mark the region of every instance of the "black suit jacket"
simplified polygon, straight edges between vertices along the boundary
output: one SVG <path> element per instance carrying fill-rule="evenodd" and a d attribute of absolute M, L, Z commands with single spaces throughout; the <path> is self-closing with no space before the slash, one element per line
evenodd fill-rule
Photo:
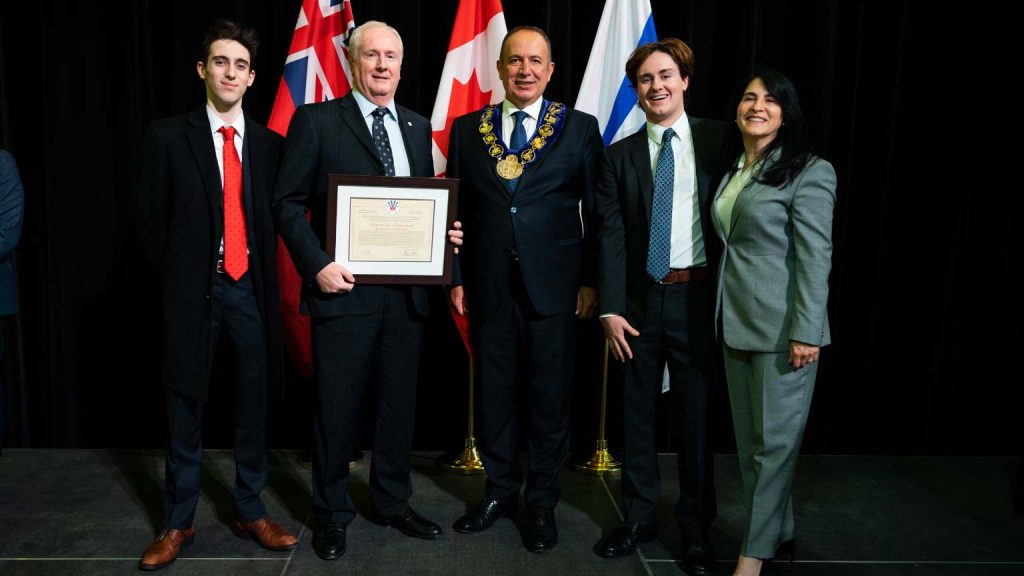
<path fill-rule="evenodd" d="M 562 132 L 537 160 L 526 166 L 513 194 L 496 172 L 496 160 L 489 155 L 478 130 L 481 110 L 462 116 L 453 123 L 450 133 L 447 176 L 460 179 L 459 214 L 467 239 L 456 262 L 455 284 L 465 283 L 473 313 L 479 318 L 493 314 L 509 289 L 508 278 L 509 253 L 513 248 L 518 254 L 520 271 L 532 305 L 542 316 L 574 312 L 580 285 L 594 286 L 596 247 L 589 230 L 594 201 L 595 169 L 603 146 L 595 117 L 567 108 Z M 581 200 L 583 204 L 583 226 L 580 211 Z"/>
<path fill-rule="evenodd" d="M 183 395 L 206 399 L 209 376 L 211 289 L 223 226 L 223 190 L 207 112 L 203 107 L 186 114 L 155 121 L 149 126 L 141 147 L 134 187 L 134 210 L 145 250 L 160 274 L 164 328 L 163 380 L 165 386 Z M 251 275 L 267 335 L 270 383 L 275 386 L 282 381 L 281 333 L 275 258 L 276 241 L 271 210 L 271 194 L 279 159 L 282 137 L 246 117 L 243 150 L 243 181 Z"/>
<path fill-rule="evenodd" d="M 296 111 L 290 123 L 281 169 L 274 195 L 274 211 L 280 233 L 304 282 L 303 310 L 314 316 L 325 317 L 365 313 L 373 309 L 381 293 L 375 286 L 359 284 L 348 294 L 324 294 L 317 287 L 315 276 L 332 260 L 326 251 L 327 193 L 327 176 L 331 174 L 368 175 L 384 175 L 384 166 L 378 157 L 365 121 L 353 96 L 349 94 L 342 98 L 322 103 L 301 106 Z M 425 118 L 406 108 L 396 105 L 398 119 L 410 165 L 410 175 L 416 177 L 433 177 L 430 123 Z M 415 285 L 409 291 L 416 311 L 422 315 L 428 313 L 428 298 L 424 288 Z M 312 215 L 307 224 L 306 211 Z"/>
<path fill-rule="evenodd" d="M 650 219 L 654 186 L 646 123 L 640 131 L 606 148 L 600 166 L 597 190 L 597 211 L 600 221 L 600 257 L 598 287 L 599 314 L 611 313 L 623 315 L 632 326 L 638 327 L 644 318 L 647 290 L 650 284 L 646 269 L 650 229 Z M 720 122 L 688 116 L 693 143 L 702 234 L 709 268 L 714 271 L 721 253 L 721 246 L 713 229 L 710 213 L 713 196 L 722 172 L 719 168 L 719 151 L 726 126 Z M 709 311 L 713 303 L 707 302 Z"/>

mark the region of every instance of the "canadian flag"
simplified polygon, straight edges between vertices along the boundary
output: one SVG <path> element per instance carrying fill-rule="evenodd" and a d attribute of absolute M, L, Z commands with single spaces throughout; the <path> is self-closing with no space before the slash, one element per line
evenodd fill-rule
<path fill-rule="evenodd" d="M 350 89 L 350 76 L 346 57 L 349 37 L 355 25 L 349 0 L 303 0 L 276 97 L 267 127 L 285 136 L 295 108 L 303 104 L 321 102 L 344 96 Z M 276 261 L 278 268 L 279 293 L 285 346 L 300 374 L 308 378 L 313 376 L 310 317 L 300 315 L 301 280 L 283 242 L 278 238 Z"/>
<path fill-rule="evenodd" d="M 500 56 L 500 48 L 507 31 L 500 0 L 461 0 L 459 5 L 431 119 L 433 134 L 432 151 L 435 175 L 443 177 L 446 169 L 450 127 L 459 116 L 478 110 L 491 103 L 500 103 L 504 98 L 504 88 L 497 71 L 496 63 Z M 468 354 L 472 355 L 467 316 L 456 314 L 453 309 L 452 315 Z"/>
<path fill-rule="evenodd" d="M 499 59 L 501 44 L 507 31 L 500 0 L 461 0 L 459 5 L 431 119 L 433 134 L 432 154 L 436 176 L 443 176 L 446 169 L 449 132 L 452 122 L 459 116 L 481 109 L 488 104 L 501 102 L 504 98 L 504 89 L 497 72 L 496 63 Z"/>

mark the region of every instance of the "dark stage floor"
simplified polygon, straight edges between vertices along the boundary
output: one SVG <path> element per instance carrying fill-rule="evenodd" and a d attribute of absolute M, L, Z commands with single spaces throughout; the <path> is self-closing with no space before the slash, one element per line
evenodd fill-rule
<path fill-rule="evenodd" d="M 272 553 L 232 534 L 233 508 L 230 492 L 234 469 L 230 451 L 208 451 L 204 461 L 203 494 L 196 519 L 197 537 L 175 564 L 160 574 L 201 574 L 290 575 L 323 573 L 409 575 L 681 574 L 679 533 L 670 517 L 676 494 L 674 457 L 662 456 L 663 488 L 658 541 L 644 545 L 641 554 L 617 560 L 602 560 L 590 550 L 598 539 L 618 525 L 618 478 L 585 476 L 568 469 L 564 472 L 563 501 L 556 513 L 562 539 L 554 552 L 538 555 L 524 551 L 516 524 L 504 519 L 482 535 L 461 535 L 450 530 L 450 524 L 482 495 L 484 478 L 449 475 L 434 467 L 434 454 L 418 454 L 414 460 L 414 508 L 446 528 L 441 541 L 418 541 L 359 517 L 349 528 L 349 553 L 339 561 L 323 562 L 312 553 L 309 507 L 309 472 L 297 464 L 295 452 L 273 452 L 271 477 L 264 499 L 272 516 L 300 537 L 300 546 L 292 553 Z M 1018 576 L 1024 574 L 1024 519 L 1012 515 L 1012 484 L 1018 461 L 998 458 L 950 458 L 814 456 L 802 458 L 795 487 L 798 545 L 794 575 L 897 575 Z M 135 574 L 139 554 L 161 526 L 162 455 L 159 451 L 99 450 L 6 450 L 0 458 L 0 575 Z M 716 458 L 719 513 L 712 535 L 723 576 L 731 573 L 743 522 L 736 457 L 722 454 Z M 369 512 L 366 464 L 357 469 L 352 489 L 361 512 Z M 782 565 L 767 573 L 785 573 Z"/>

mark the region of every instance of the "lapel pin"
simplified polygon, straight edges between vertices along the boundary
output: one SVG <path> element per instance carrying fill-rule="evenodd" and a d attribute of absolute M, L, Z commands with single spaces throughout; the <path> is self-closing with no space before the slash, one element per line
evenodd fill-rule
<path fill-rule="evenodd" d="M 412 127 L 412 125 L 411 121 L 407 121 L 407 125 L 410 127 Z"/>

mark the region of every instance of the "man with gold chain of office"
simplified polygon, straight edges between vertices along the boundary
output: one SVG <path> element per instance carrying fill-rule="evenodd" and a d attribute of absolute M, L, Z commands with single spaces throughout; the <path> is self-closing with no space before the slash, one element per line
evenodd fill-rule
<path fill-rule="evenodd" d="M 536 552 L 550 550 L 558 541 L 553 511 L 559 499 L 558 473 L 568 451 L 568 419 L 574 357 L 576 318 L 590 316 L 594 309 L 595 250 L 592 237 L 585 233 L 593 206 L 595 170 L 602 146 L 596 118 L 542 97 L 554 70 L 548 36 L 538 27 L 518 27 L 505 36 L 497 66 L 507 97 L 502 103 L 461 117 L 453 123 L 449 142 L 447 176 L 460 179 L 460 218 L 469 241 L 458 257 L 452 300 L 458 314 L 469 311 L 480 385 L 481 454 L 489 477 L 485 499 L 452 526 L 459 533 L 480 532 L 516 510 L 522 478 L 517 466 L 518 418 L 516 411 L 516 372 L 526 377 L 529 401 L 529 436 L 525 496 L 529 517 L 523 539 L 526 549 Z"/>

